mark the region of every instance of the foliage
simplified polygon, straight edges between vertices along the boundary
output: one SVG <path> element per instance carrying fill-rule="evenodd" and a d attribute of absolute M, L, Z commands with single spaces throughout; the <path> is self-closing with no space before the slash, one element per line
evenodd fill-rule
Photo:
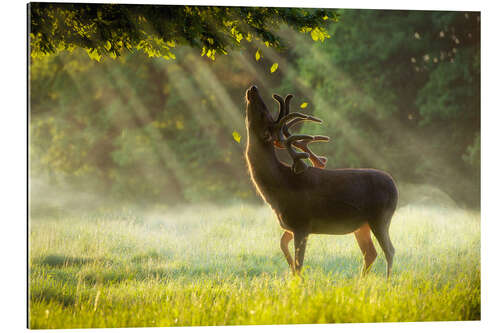
<path fill-rule="evenodd" d="M 88 213 L 75 216 L 50 216 L 33 218 L 30 224 L 29 324 L 31 328 L 57 328 L 277 324 L 365 322 L 479 320 L 481 311 L 480 266 L 480 218 L 478 213 L 427 206 L 409 206 L 398 211 L 391 226 L 391 234 L 396 250 L 393 275 L 389 283 L 385 277 L 385 263 L 383 255 L 379 255 L 369 276 L 361 279 L 359 274 L 362 263 L 362 256 L 352 235 L 340 236 L 313 235 L 309 238 L 303 282 L 292 277 L 279 247 L 281 230 L 270 208 L 241 205 L 227 208 L 191 205 L 184 210 L 144 215 L 137 211 Z"/>
<path fill-rule="evenodd" d="M 31 55 L 35 57 L 53 53 L 63 50 L 73 50 L 78 47 L 86 50 L 90 58 L 100 61 L 103 56 L 117 57 L 127 51 L 142 50 L 151 57 L 162 57 L 166 59 L 176 59 L 173 49 L 180 45 L 186 45 L 198 49 L 203 56 L 214 59 L 216 54 L 227 54 L 231 49 L 240 48 L 242 44 L 257 40 L 268 47 L 282 48 L 284 43 L 277 33 L 283 24 L 297 31 L 310 34 L 313 40 L 323 40 L 329 37 L 325 29 L 330 22 L 338 20 L 337 15 L 334 10 L 320 9 L 240 7 L 224 7 L 102 4 L 82 4 L 30 3 L 30 37 Z"/>

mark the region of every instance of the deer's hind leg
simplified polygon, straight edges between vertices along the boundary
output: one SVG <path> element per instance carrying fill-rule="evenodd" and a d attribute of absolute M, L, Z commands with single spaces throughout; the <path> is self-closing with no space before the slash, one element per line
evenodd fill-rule
<path fill-rule="evenodd" d="M 389 233 L 389 228 L 391 219 L 389 218 L 380 221 L 374 224 L 370 224 L 370 226 L 384 253 L 387 263 L 387 278 L 389 278 L 391 273 L 393 263 L 393 259 L 395 252 L 395 250 L 390 238 Z"/>
<path fill-rule="evenodd" d="M 280 245 L 282 250 L 289 265 L 292 270 L 293 273 L 294 271 L 294 266 L 292 257 L 289 251 L 288 245 L 293 238 L 293 234 L 289 231 L 285 231 L 282 236 L 281 238 Z"/>
<path fill-rule="evenodd" d="M 377 252 L 372 241 L 370 233 L 370 228 L 368 224 L 364 224 L 364 225 L 354 232 L 357 242 L 359 246 L 364 257 L 364 264 L 362 272 L 362 276 L 366 275 L 369 271 L 371 269 L 372 265 L 375 260 L 377 256 Z"/>

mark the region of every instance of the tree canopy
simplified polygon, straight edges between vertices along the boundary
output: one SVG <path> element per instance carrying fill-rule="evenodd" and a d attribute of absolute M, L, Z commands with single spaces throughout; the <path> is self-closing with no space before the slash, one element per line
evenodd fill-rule
<path fill-rule="evenodd" d="M 329 37 L 326 28 L 329 23 L 338 20 L 336 11 L 328 9 L 311 9 L 289 8 L 191 6 L 149 5 L 92 4 L 32 3 L 29 8 L 30 12 L 30 37 L 31 55 L 35 57 L 53 53 L 62 50 L 72 50 L 78 47 L 85 49 L 92 59 L 99 60 L 104 56 L 115 58 L 126 51 L 141 50 L 151 57 L 162 57 L 166 59 L 175 59 L 174 48 L 179 45 L 188 45 L 200 51 L 202 55 L 214 59 L 217 54 L 227 54 L 230 50 L 241 47 L 243 43 L 257 40 L 269 47 L 282 48 L 284 43 L 276 33 L 282 24 L 286 25 L 292 29 L 304 33 L 309 33 L 314 40 L 322 40 Z"/>

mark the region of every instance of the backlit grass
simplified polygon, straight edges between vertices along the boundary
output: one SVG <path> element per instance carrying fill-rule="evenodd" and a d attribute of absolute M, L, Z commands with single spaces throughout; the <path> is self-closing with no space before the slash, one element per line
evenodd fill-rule
<path fill-rule="evenodd" d="M 292 277 L 279 247 L 280 229 L 270 208 L 242 205 L 227 208 L 200 206 L 153 214 L 139 211 L 89 214 L 77 216 L 33 217 L 30 222 L 30 289 L 29 320 L 31 328 L 59 328 L 268 324 L 472 320 L 480 320 L 480 218 L 477 212 L 421 206 L 407 206 L 399 209 L 393 220 L 390 232 L 396 251 L 392 280 L 385 280 L 385 259 L 377 243 L 379 255 L 369 276 L 360 279 L 362 257 L 353 235 L 339 236 L 313 235 L 309 238 L 305 262 L 304 281 Z"/>

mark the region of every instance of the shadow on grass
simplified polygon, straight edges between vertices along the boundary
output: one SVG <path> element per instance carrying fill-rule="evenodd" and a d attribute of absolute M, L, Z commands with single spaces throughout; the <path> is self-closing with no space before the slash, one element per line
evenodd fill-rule
<path fill-rule="evenodd" d="M 82 257 L 72 257 L 63 255 L 54 254 L 48 255 L 42 258 L 33 261 L 36 264 L 43 265 L 47 265 L 51 267 L 74 266 L 80 266 L 91 263 L 95 262 L 95 259 Z"/>
<path fill-rule="evenodd" d="M 133 264 L 129 269 L 123 269 L 123 267 L 113 267 L 103 270 L 86 272 L 83 278 L 86 283 L 93 284 L 98 284 L 116 283 L 124 281 L 137 281 L 156 280 L 160 283 L 172 280 L 181 280 L 187 283 L 207 279 L 221 281 L 230 281 L 234 279 L 250 279 L 264 275 L 272 275 L 281 274 L 285 271 L 279 266 L 268 265 L 266 266 L 248 266 L 238 264 L 238 261 L 226 261 L 220 264 L 211 266 L 207 265 L 198 265 L 192 266 L 186 263 L 172 267 L 145 267 L 140 264 Z"/>
<path fill-rule="evenodd" d="M 60 291 L 52 289 L 45 289 L 41 290 L 30 291 L 30 298 L 32 302 L 42 301 L 42 300 L 48 303 L 55 302 L 60 304 L 65 307 L 74 306 L 76 299 L 76 295 L 72 294 L 61 293 Z"/>
<path fill-rule="evenodd" d="M 137 255 L 126 261 L 114 262 L 109 259 L 95 259 L 83 257 L 75 257 L 53 254 L 34 260 L 34 265 L 45 265 L 51 268 L 62 269 L 74 278 L 68 280 L 68 274 L 55 274 L 54 278 L 62 282 L 76 281 L 74 274 L 81 274 L 80 276 L 87 283 L 91 284 L 104 283 L 114 283 L 127 280 L 134 281 L 141 281 L 151 279 L 159 280 L 178 279 L 196 280 L 202 278 L 215 278 L 219 279 L 232 278 L 240 278 L 244 279 L 258 277 L 262 275 L 283 275 L 290 271 L 285 259 L 281 254 L 267 255 L 252 255 L 242 254 L 222 257 L 218 263 L 199 263 L 193 264 L 188 261 L 184 261 L 169 267 L 169 257 L 157 252 L 150 253 Z M 362 266 L 362 260 L 355 260 L 351 257 L 345 256 L 333 256 L 326 258 L 306 258 L 304 264 L 307 269 L 328 274 L 334 274 L 344 278 L 355 278 L 359 276 Z M 385 259 L 379 256 L 372 270 L 372 274 L 385 273 Z M 104 265 L 93 265 L 83 271 L 74 271 L 86 265 L 95 263 Z M 164 267 L 151 267 L 148 263 L 152 261 Z M 66 270 L 72 267 L 71 272 Z M 166 267 L 161 264 L 167 263 Z"/>
<path fill-rule="evenodd" d="M 264 276 L 283 276 L 290 271 L 285 259 L 280 255 L 266 256 L 262 255 L 245 256 L 238 255 L 221 258 L 219 263 L 202 264 L 204 263 L 193 264 L 186 262 L 168 265 L 168 259 L 159 256 L 158 263 L 165 259 L 167 266 L 153 267 L 144 264 L 144 260 L 131 260 L 127 268 L 121 265 L 110 266 L 100 269 L 93 269 L 84 273 L 83 278 L 86 283 L 97 284 L 117 283 L 124 281 L 135 281 L 156 280 L 160 281 L 181 280 L 186 282 L 203 280 L 207 279 L 221 281 L 230 281 L 234 279 L 251 279 Z M 361 268 L 360 263 L 347 257 L 333 257 L 327 260 L 310 259 L 306 264 L 313 271 L 336 275 L 341 278 L 355 278 L 359 276 Z M 154 256 L 150 259 L 158 259 L 158 257 Z"/>
<path fill-rule="evenodd" d="M 163 251 L 151 250 L 145 253 L 140 253 L 133 256 L 130 260 L 132 262 L 136 264 L 140 264 L 151 261 L 155 261 L 168 260 L 171 256 L 172 258 L 172 253 L 168 251 Z"/>
<path fill-rule="evenodd" d="M 76 290 L 79 280 L 88 286 L 103 285 L 114 285 L 123 281 L 139 282 L 155 280 L 160 284 L 172 281 L 188 284 L 202 280 L 213 281 L 217 283 L 231 283 L 236 280 L 248 281 L 257 278 L 287 278 L 290 270 L 283 255 L 277 253 L 269 256 L 240 254 L 221 257 L 218 261 L 192 263 L 188 261 L 178 262 L 169 262 L 169 257 L 153 252 L 133 257 L 126 261 L 108 262 L 111 264 L 101 265 L 91 264 L 104 260 L 79 257 L 71 257 L 53 254 L 39 259 L 36 264 L 50 266 L 50 278 L 71 290 Z M 305 260 L 305 275 L 313 279 L 316 274 L 331 274 L 340 279 L 355 279 L 359 277 L 361 269 L 362 261 L 346 256 L 332 256 L 325 258 L 312 257 Z M 63 292 L 52 288 L 40 290 L 34 289 L 31 293 L 31 300 L 55 301 L 65 306 L 74 304 L 75 298 L 72 292 Z M 377 258 L 377 266 L 373 268 L 371 274 L 381 275 L 385 273 L 385 262 L 384 258 Z M 151 261 L 155 261 L 156 265 L 150 265 Z"/>
<path fill-rule="evenodd" d="M 174 282 L 188 285 L 202 281 L 209 283 L 232 283 L 238 281 L 250 281 L 256 278 L 273 279 L 291 279 L 290 270 L 282 254 L 267 255 L 248 255 L 244 254 L 221 257 L 217 262 L 191 264 L 190 262 L 170 262 L 171 267 L 165 257 L 154 253 L 151 257 L 146 256 L 125 262 L 117 261 L 110 265 L 92 265 L 84 267 L 84 265 L 101 260 L 91 260 L 87 258 L 70 257 L 58 255 L 50 255 L 40 259 L 39 263 L 50 267 L 50 278 L 56 282 L 55 286 L 50 284 L 32 288 L 30 295 L 32 301 L 56 302 L 65 307 L 72 306 L 77 302 L 77 285 L 83 282 L 88 290 L 79 296 L 80 300 L 93 298 L 89 290 L 94 286 L 116 285 L 122 282 L 139 282 L 155 280 L 159 284 Z M 314 279 L 317 274 L 332 274 L 337 279 L 355 279 L 359 277 L 361 266 L 361 260 L 355 260 L 351 257 L 343 256 L 331 256 L 326 259 L 316 257 L 306 258 L 304 276 L 308 279 Z M 384 271 L 385 265 L 383 258 L 378 258 L 380 269 L 374 274 L 379 275 Z M 147 264 L 151 260 L 157 260 L 158 266 L 152 266 Z M 37 269 L 46 270 L 42 266 Z"/>

